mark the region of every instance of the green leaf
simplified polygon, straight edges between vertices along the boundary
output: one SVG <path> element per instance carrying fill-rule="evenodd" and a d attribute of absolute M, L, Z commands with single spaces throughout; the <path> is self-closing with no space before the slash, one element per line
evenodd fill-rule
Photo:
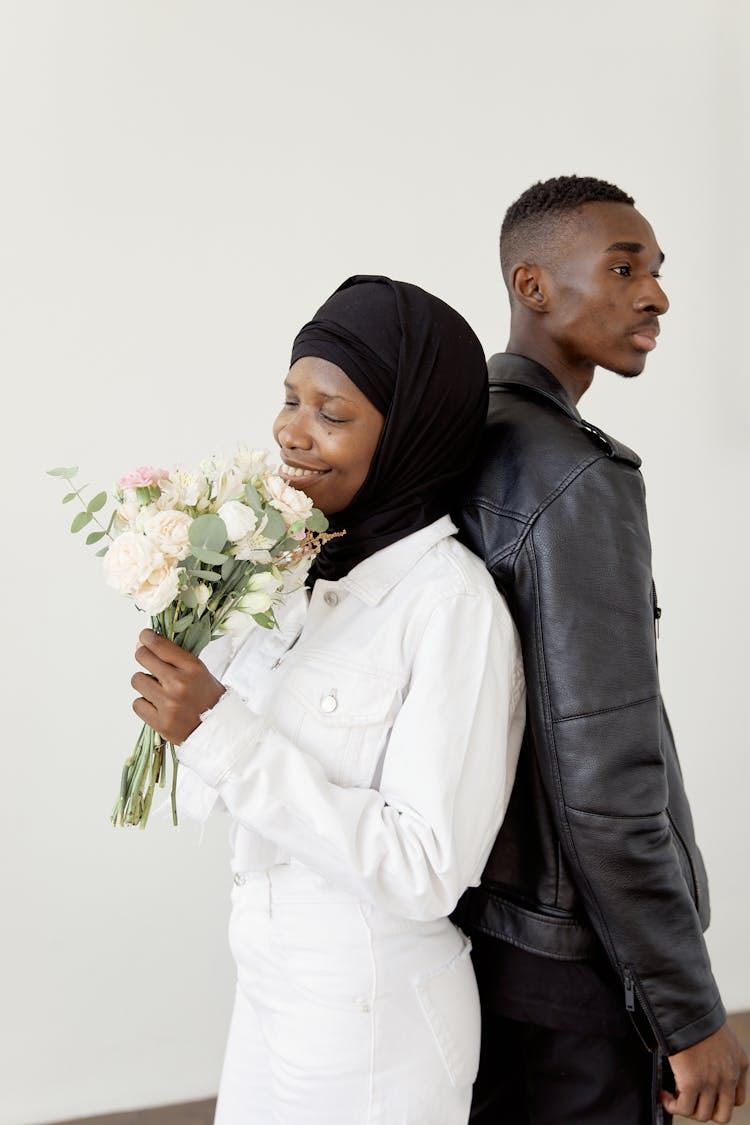
<path fill-rule="evenodd" d="M 47 475 L 63 478 L 69 480 L 77 474 L 79 470 L 77 466 L 76 467 L 64 468 L 64 467 L 52 469 L 47 471 Z"/>
<path fill-rule="evenodd" d="M 246 484 L 245 489 L 245 495 L 249 506 L 260 516 L 263 512 L 263 502 L 259 494 L 252 484 Z"/>
<path fill-rule="evenodd" d="M 226 581 L 232 578 L 236 572 L 236 568 L 245 566 L 247 564 L 242 560 L 237 560 L 233 558 L 229 558 L 222 564 L 221 573 L 222 580 Z"/>
<path fill-rule="evenodd" d="M 199 548 L 193 545 L 193 555 L 197 561 L 211 566 L 223 564 L 229 557 L 225 554 L 207 549 Z"/>
<path fill-rule="evenodd" d="M 95 553 L 96 557 L 102 557 L 106 555 L 110 547 L 107 545 Z"/>
<path fill-rule="evenodd" d="M 140 487 L 136 489 L 136 496 L 138 504 L 144 506 L 150 504 L 152 500 L 151 492 L 148 487 Z"/>
<path fill-rule="evenodd" d="M 319 533 L 327 530 L 329 526 L 329 522 L 324 514 L 319 509 L 313 508 L 310 514 L 305 521 L 307 528 L 311 531 Z"/>
<path fill-rule="evenodd" d="M 71 532 L 76 533 L 86 526 L 92 520 L 92 516 L 86 510 L 75 515 L 70 528 Z"/>
<path fill-rule="evenodd" d="M 221 553 L 227 541 L 227 531 L 225 523 L 218 515 L 208 514 L 197 517 L 191 524 L 189 531 L 189 540 L 192 547 L 207 550 L 214 553 Z"/>
<path fill-rule="evenodd" d="M 86 544 L 89 545 L 93 544 L 99 541 L 107 534 L 103 531 L 96 531 L 89 534 L 86 539 Z"/>
<path fill-rule="evenodd" d="M 262 613 L 252 615 L 254 621 L 263 628 L 272 629 L 276 626 L 276 621 L 272 612 Z"/>
<path fill-rule="evenodd" d="M 174 623 L 173 630 L 174 635 L 181 633 L 191 625 L 193 621 L 193 613 L 189 613 L 182 616 Z"/>
<path fill-rule="evenodd" d="M 92 514 L 102 509 L 107 501 L 107 492 L 100 492 L 87 504 L 87 511 Z"/>
<path fill-rule="evenodd" d="M 197 569 L 188 571 L 189 577 L 196 577 L 204 580 L 208 582 L 215 583 L 221 581 L 221 575 L 212 570 Z"/>
<path fill-rule="evenodd" d="M 108 534 L 111 532 L 117 513 L 117 508 L 113 509 L 108 522 L 106 530 Z"/>
<path fill-rule="evenodd" d="M 286 523 L 280 513 L 275 508 L 269 507 L 266 510 L 267 523 L 263 528 L 262 533 L 265 537 L 275 542 L 287 533 Z"/>
<path fill-rule="evenodd" d="M 198 604 L 197 594 L 195 588 L 190 586 L 188 586 L 180 592 L 180 598 L 183 605 L 189 609 L 196 609 Z"/>
<path fill-rule="evenodd" d="M 185 632 L 181 645 L 183 649 L 197 656 L 208 643 L 211 639 L 211 626 L 209 616 L 204 616 L 199 620 L 194 622 Z"/>
<path fill-rule="evenodd" d="M 301 519 L 293 523 L 288 529 L 288 533 L 290 537 L 293 537 L 305 529 L 305 520 Z"/>
<path fill-rule="evenodd" d="M 72 500 L 76 499 L 78 494 L 75 492 L 70 492 L 65 495 L 62 501 L 63 504 L 69 503 Z"/>

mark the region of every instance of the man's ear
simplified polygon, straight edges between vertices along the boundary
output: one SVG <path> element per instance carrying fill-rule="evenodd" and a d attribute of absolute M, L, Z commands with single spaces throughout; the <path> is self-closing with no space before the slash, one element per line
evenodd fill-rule
<path fill-rule="evenodd" d="M 534 312 L 543 312 L 547 311 L 548 296 L 544 272 L 540 267 L 526 263 L 520 263 L 513 268 L 511 275 L 511 295 L 513 300 Z"/>

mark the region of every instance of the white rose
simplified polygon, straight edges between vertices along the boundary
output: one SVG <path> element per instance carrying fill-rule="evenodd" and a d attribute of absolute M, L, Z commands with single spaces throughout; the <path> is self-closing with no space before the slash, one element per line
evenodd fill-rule
<path fill-rule="evenodd" d="M 186 513 L 169 509 L 156 514 L 148 518 L 144 523 L 144 532 L 166 558 L 174 561 L 183 559 L 190 554 L 189 530 L 193 521 L 191 516 Z"/>
<path fill-rule="evenodd" d="M 176 597 L 179 589 L 179 581 L 177 568 L 171 567 L 164 574 L 159 582 L 147 582 L 137 591 L 133 595 L 136 605 L 142 610 L 153 616 L 157 615 L 167 608 Z"/>
<path fill-rule="evenodd" d="M 198 583 L 194 588 L 194 590 L 197 602 L 197 608 L 200 610 L 207 604 L 210 599 L 213 592 L 212 588 L 205 583 Z"/>
<path fill-rule="evenodd" d="M 226 525 L 228 539 L 232 542 L 238 542 L 254 531 L 257 526 L 257 517 L 253 509 L 238 500 L 232 500 L 222 504 L 217 513 Z"/>
<path fill-rule="evenodd" d="M 154 543 L 145 536 L 135 532 L 125 532 L 116 538 L 104 557 L 103 564 L 108 584 L 124 594 L 133 594 L 147 584 L 158 584 L 163 580 L 169 568 L 165 559 Z"/>
<path fill-rule="evenodd" d="M 263 483 L 271 505 L 279 510 L 288 526 L 309 515 L 313 507 L 313 502 L 305 493 L 288 485 L 277 475 L 269 475 Z"/>

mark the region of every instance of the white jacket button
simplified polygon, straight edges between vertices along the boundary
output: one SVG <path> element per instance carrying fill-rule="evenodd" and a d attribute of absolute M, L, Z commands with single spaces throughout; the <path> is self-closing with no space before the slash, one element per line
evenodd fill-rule
<path fill-rule="evenodd" d="M 338 596 L 335 592 L 328 590 L 324 595 L 323 601 L 330 607 L 333 607 L 337 605 L 339 600 Z"/>
<path fill-rule="evenodd" d="M 338 705 L 336 697 L 334 693 L 329 693 L 321 698 L 320 705 L 321 711 L 327 714 L 329 714 L 335 711 Z"/>

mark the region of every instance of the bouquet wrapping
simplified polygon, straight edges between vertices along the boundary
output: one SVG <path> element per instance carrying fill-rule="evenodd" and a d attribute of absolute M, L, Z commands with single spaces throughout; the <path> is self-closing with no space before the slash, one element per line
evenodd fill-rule
<path fill-rule="evenodd" d="M 254 625 L 270 629 L 276 625 L 274 606 L 303 584 L 312 559 L 328 539 L 326 518 L 305 494 L 290 486 L 271 468 L 267 452 L 241 449 L 232 457 L 211 457 L 196 470 L 141 468 L 122 476 L 113 490 L 113 511 L 99 518 L 110 497 L 102 491 L 86 502 L 83 488 L 74 485 L 78 467 L 51 469 L 49 475 L 66 480 L 70 488 L 62 503 L 77 501 L 83 506 L 70 525 L 75 534 L 94 524 L 85 541 L 89 546 L 107 540 L 99 549 L 108 583 L 150 615 L 153 629 L 196 657 L 211 640 L 228 632 L 238 640 Z M 173 823 L 177 825 L 176 788 L 178 764 L 174 746 L 145 723 L 123 767 L 118 797 L 111 815 L 112 824 L 146 826 L 156 786 L 165 786 L 168 756 L 172 764 L 171 802 Z"/>

